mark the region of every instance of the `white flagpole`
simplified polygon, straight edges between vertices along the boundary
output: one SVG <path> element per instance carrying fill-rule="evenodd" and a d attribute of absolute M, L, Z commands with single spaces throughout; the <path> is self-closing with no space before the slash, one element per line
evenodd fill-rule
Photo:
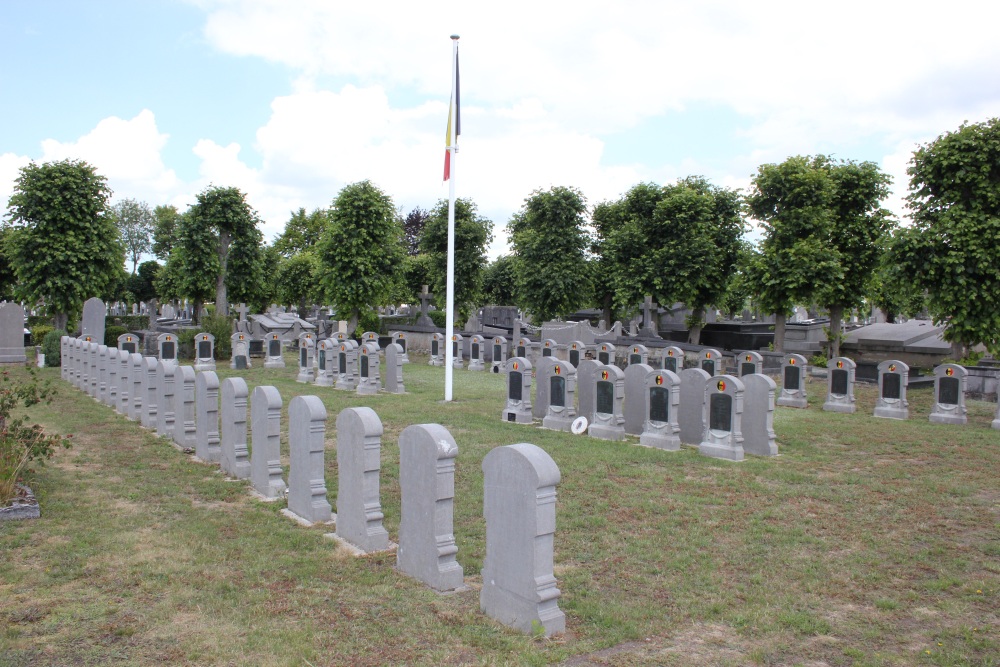
<path fill-rule="evenodd" d="M 446 284 L 446 343 L 445 376 L 445 402 L 453 401 L 453 364 L 454 358 L 453 349 L 455 345 L 453 341 L 454 331 L 454 272 L 455 216 L 455 182 L 457 150 L 458 102 L 456 93 L 457 77 L 458 35 L 452 35 L 453 48 L 451 98 L 449 111 L 450 125 L 449 149 L 450 155 L 449 184 L 448 233 Z"/>

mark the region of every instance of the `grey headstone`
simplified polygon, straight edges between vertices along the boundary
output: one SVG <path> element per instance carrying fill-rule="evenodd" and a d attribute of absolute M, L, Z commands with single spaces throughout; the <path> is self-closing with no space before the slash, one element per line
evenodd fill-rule
<path fill-rule="evenodd" d="M 712 377 L 722 374 L 723 370 L 722 366 L 723 354 L 716 349 L 711 348 L 707 348 L 702 350 L 699 356 L 699 367 L 706 372 Z"/>
<path fill-rule="evenodd" d="M 535 387 L 535 394 L 532 404 L 532 417 L 536 420 L 540 420 L 544 418 L 547 413 L 549 405 L 549 383 L 540 381 L 542 377 L 548 378 L 552 374 L 552 369 L 558 362 L 555 357 L 549 356 L 541 356 L 535 365 L 536 371 L 535 373 L 537 381 L 533 383 Z"/>
<path fill-rule="evenodd" d="M 315 380 L 316 386 L 328 386 L 332 387 L 336 383 L 338 363 L 337 352 L 339 346 L 336 340 L 332 339 L 326 339 L 321 341 L 317 345 L 317 370 Z"/>
<path fill-rule="evenodd" d="M 660 361 L 660 368 L 671 371 L 679 376 L 681 371 L 684 370 L 684 360 L 685 356 L 684 352 L 681 348 L 674 346 L 669 346 L 662 351 Z"/>
<path fill-rule="evenodd" d="M 117 402 L 115 406 L 116 411 L 125 416 L 129 416 L 129 406 L 131 402 L 131 394 L 133 386 L 132 373 L 131 355 L 120 349 L 118 351 L 118 364 L 119 368 L 117 382 Z"/>
<path fill-rule="evenodd" d="M 126 352 L 129 354 L 139 351 L 139 344 L 140 342 L 138 336 L 130 333 L 126 333 L 118 336 L 118 347 L 120 351 Z"/>
<path fill-rule="evenodd" d="M 935 377 L 934 398 L 929 420 L 936 423 L 961 424 L 967 423 L 967 412 L 965 400 L 968 372 L 964 366 L 946 363 L 935 367 L 934 372 Z"/>
<path fill-rule="evenodd" d="M 250 463 L 251 471 L 250 477 L 254 489 L 266 498 L 278 498 L 283 496 L 286 488 L 280 458 L 280 423 L 282 400 L 279 391 L 274 386 L 256 386 L 251 397 L 251 431 L 252 435 Z"/>
<path fill-rule="evenodd" d="M 157 427 L 157 435 L 166 436 L 172 439 L 174 435 L 175 409 L 174 401 L 175 383 L 175 370 L 177 366 L 173 360 L 162 360 L 157 361 L 157 385 L 158 389 L 157 404 L 158 408 Z"/>
<path fill-rule="evenodd" d="M 26 363 L 27 358 L 25 353 L 24 338 L 24 309 L 20 304 L 12 302 L 0 304 L 0 364 Z M 103 342 L 103 328 L 99 340 Z"/>
<path fill-rule="evenodd" d="M 576 369 L 567 362 L 556 360 L 552 363 L 543 363 L 553 358 L 543 358 L 540 362 L 536 380 L 538 386 L 547 385 L 548 408 L 542 420 L 542 426 L 549 429 L 565 431 L 571 431 L 572 424 L 576 417 L 576 411 L 574 407 L 574 398 L 576 387 Z"/>
<path fill-rule="evenodd" d="M 402 365 L 410 363 L 408 356 L 407 338 L 405 332 L 397 332 L 392 335 L 392 342 L 399 345 L 402 349 L 401 360 Z"/>
<path fill-rule="evenodd" d="M 906 396 L 909 368 L 904 362 L 896 360 L 886 360 L 878 364 L 878 393 L 874 413 L 875 417 L 895 419 L 908 419 L 909 413 Z"/>
<path fill-rule="evenodd" d="M 776 405 L 800 408 L 808 407 L 806 391 L 806 373 L 807 361 L 804 356 L 796 354 L 789 354 L 784 357 L 782 368 L 782 386 L 780 394 L 776 401 Z"/>
<path fill-rule="evenodd" d="M 377 343 L 365 342 L 360 348 L 358 357 L 359 369 L 359 380 L 356 391 L 360 395 L 376 395 L 381 388 L 380 369 L 380 363 Z"/>
<path fill-rule="evenodd" d="M 744 387 L 743 411 L 741 426 L 743 438 L 743 448 L 746 453 L 759 456 L 777 456 L 778 452 L 773 427 L 773 419 L 775 404 L 776 384 L 769 376 L 754 373 L 741 377 Z"/>
<path fill-rule="evenodd" d="M 524 357 L 514 357 L 508 359 L 505 370 L 506 378 L 506 401 L 502 416 L 502 421 L 525 424 L 531 424 L 533 420 L 531 398 L 531 365 Z"/>
<path fill-rule="evenodd" d="M 429 365 L 436 366 L 443 366 L 445 362 L 444 336 L 438 332 L 432 335 L 429 361 Z"/>
<path fill-rule="evenodd" d="M 341 340 L 338 346 L 336 354 L 337 374 L 336 388 L 344 390 L 353 390 L 357 387 L 358 381 L 358 363 L 357 365 L 358 354 L 357 343 L 352 340 Z"/>
<path fill-rule="evenodd" d="M 608 343 L 604 343 L 597 346 L 597 362 L 600 364 L 613 365 L 615 364 L 616 350 L 614 345 Z"/>
<path fill-rule="evenodd" d="M 290 462 L 288 486 L 288 509 L 297 515 L 311 522 L 328 522 L 331 518 L 332 510 L 327 498 L 324 461 L 326 409 L 318 396 L 294 396 L 289 403 L 289 444 Z"/>
<path fill-rule="evenodd" d="M 480 597 L 480 611 L 501 623 L 527 634 L 534 633 L 539 626 L 546 637 L 565 631 L 565 616 L 557 604 L 560 594 L 554 574 L 554 551 L 556 486 L 560 480 L 559 469 L 549 455 L 533 444 L 521 443 L 492 449 L 483 460 L 484 486 L 484 513 L 486 524 L 486 545 Z"/>
<path fill-rule="evenodd" d="M 196 413 L 196 428 L 195 455 L 203 461 L 212 463 L 220 461 L 221 455 L 219 424 L 219 380 L 217 374 L 213 371 L 204 371 L 197 374 L 195 379 Z"/>
<path fill-rule="evenodd" d="M 588 424 L 593 422 L 595 406 L 595 398 L 594 393 L 596 369 L 601 365 L 593 359 L 581 359 L 579 366 L 577 368 L 577 399 L 578 403 L 577 414 L 580 416 L 586 417 Z"/>
<path fill-rule="evenodd" d="M 108 380 L 109 382 L 108 371 L 108 347 L 102 344 L 98 345 L 97 358 L 97 386 L 96 397 L 99 402 L 107 404 Z"/>
<path fill-rule="evenodd" d="M 485 345 L 485 340 L 483 336 L 479 335 L 473 335 L 470 340 L 470 359 L 468 369 L 470 371 L 485 371 L 485 364 L 484 360 L 486 352 Z"/>
<path fill-rule="evenodd" d="M 367 553 L 384 550 L 389 547 L 389 536 L 382 523 L 383 515 L 381 508 L 379 494 L 380 454 L 383 425 L 372 408 L 360 407 L 344 409 L 337 418 L 337 447 L 338 481 L 336 535 Z"/>
<path fill-rule="evenodd" d="M 314 378 L 315 352 L 316 341 L 311 333 L 302 333 L 299 338 L 299 354 L 298 373 L 295 380 L 300 383 L 312 383 Z"/>
<path fill-rule="evenodd" d="M 678 423 L 680 427 L 680 439 L 683 444 L 700 445 L 704 437 L 706 425 L 705 418 L 706 389 L 710 378 L 709 374 L 700 368 L 682 369 L 678 374 L 680 381 L 680 386 L 678 416 Z"/>
<path fill-rule="evenodd" d="M 250 336 L 242 332 L 237 332 L 231 335 L 231 357 L 230 368 L 236 370 L 244 370 L 251 367 L 250 354 Z"/>
<path fill-rule="evenodd" d="M 678 375 L 668 370 L 659 369 L 649 372 L 644 380 L 644 389 L 645 419 L 640 439 L 640 445 L 672 451 L 680 450 L 680 427 L 678 421 L 680 398 L 680 379 Z"/>
<path fill-rule="evenodd" d="M 130 376 L 132 384 L 132 390 L 130 396 L 130 402 L 128 414 L 129 418 L 145 425 L 148 419 L 145 415 L 145 396 L 146 374 L 146 364 L 145 359 L 139 352 L 129 355 L 131 370 Z"/>
<path fill-rule="evenodd" d="M 763 366 L 763 357 L 758 352 L 748 351 L 737 355 L 736 359 L 738 364 L 737 373 L 741 378 L 750 374 L 758 374 L 762 372 Z"/>
<path fill-rule="evenodd" d="M 264 364 L 264 368 L 284 368 L 286 365 L 283 357 L 282 342 L 279 334 L 275 333 L 269 333 L 265 335 L 264 346 L 265 359 Z"/>
<path fill-rule="evenodd" d="M 159 335 L 157 339 L 158 357 L 161 360 L 176 364 L 178 353 L 178 342 L 177 337 L 173 334 L 166 333 Z"/>
<path fill-rule="evenodd" d="M 624 396 L 624 374 L 621 369 L 613 365 L 599 365 L 594 375 L 594 387 L 595 407 L 594 418 L 588 429 L 588 435 L 600 439 L 617 441 L 624 439 L 625 433 L 622 407 Z"/>
<path fill-rule="evenodd" d="M 719 375 L 708 380 L 704 405 L 705 421 L 707 425 L 702 441 L 699 445 L 699 453 L 706 456 L 741 462 L 744 458 L 742 423 L 744 387 L 740 379 L 729 375 Z"/>
<path fill-rule="evenodd" d="M 386 368 L 385 377 L 385 389 L 388 393 L 399 394 L 405 393 L 405 388 L 403 380 L 403 368 L 405 353 L 399 343 L 390 343 L 385 349 Z"/>
<path fill-rule="evenodd" d="M 458 453 L 457 445 L 448 430 L 437 424 L 408 425 L 399 436 L 399 481 L 401 497 L 401 513 L 397 554 L 397 568 L 440 592 L 457 589 L 463 585 L 463 570 L 456 560 L 457 548 L 453 531 L 453 521 L 455 460 Z"/>
<path fill-rule="evenodd" d="M 156 430 L 158 422 L 158 405 L 159 395 L 157 366 L 159 362 L 155 357 L 143 357 L 143 361 L 145 365 L 145 373 L 143 383 L 143 414 L 144 418 L 141 425 L 151 430 Z"/>
<path fill-rule="evenodd" d="M 215 338 L 213 334 L 206 332 L 200 332 L 194 337 L 195 353 L 194 371 L 216 371 L 216 363 L 214 357 Z"/>
<path fill-rule="evenodd" d="M 854 392 L 856 365 L 854 361 L 846 357 L 839 357 L 830 360 L 828 364 L 828 393 L 827 398 L 823 406 L 823 410 L 827 411 L 852 414 L 856 412 Z"/>
<path fill-rule="evenodd" d="M 464 367 L 463 356 L 463 349 L 464 337 L 460 334 L 455 334 L 452 336 L 451 351 L 453 359 L 452 364 L 454 368 L 458 368 L 460 369 Z"/>
<path fill-rule="evenodd" d="M 109 407 L 117 409 L 119 400 L 118 396 L 119 388 L 119 372 L 120 368 L 118 356 L 120 351 L 115 347 L 106 348 L 106 372 L 107 376 L 106 389 L 104 396 L 104 403 Z"/>
<path fill-rule="evenodd" d="M 102 344 L 105 337 L 105 324 L 107 311 L 105 303 L 100 299 L 96 297 L 92 297 L 84 302 L 81 320 L 81 336 L 84 337 L 90 336 L 92 340 Z"/>
<path fill-rule="evenodd" d="M 625 433 L 632 435 L 642 435 L 647 417 L 647 408 L 648 392 L 646 388 L 646 378 L 654 369 L 644 361 L 634 363 L 630 362 L 624 371 L 624 390 L 623 413 Z M 633 355 L 633 350 L 640 346 L 630 346 L 629 355 Z M 648 353 L 634 353 L 644 358 L 648 358 Z"/>
<path fill-rule="evenodd" d="M 1000 399 L 998 399 L 997 412 L 996 410 L 995 416 L 991 424 L 991 427 L 996 430 L 1000 430 Z"/>
<path fill-rule="evenodd" d="M 647 347 L 638 343 L 628 347 L 626 359 L 626 368 L 634 364 L 644 364 L 648 365 L 649 356 L 649 352 Z"/>
<path fill-rule="evenodd" d="M 508 343 L 506 338 L 501 336 L 497 336 L 492 339 L 490 346 L 492 363 L 492 373 L 498 373 L 502 372 L 506 364 L 508 353 Z"/>
<path fill-rule="evenodd" d="M 237 479 L 246 479 L 250 477 L 250 466 L 247 442 L 247 411 L 248 389 L 245 381 L 238 377 L 230 377 L 222 381 L 220 389 L 220 420 L 221 424 L 220 437 L 220 468 L 227 474 Z"/>
<path fill-rule="evenodd" d="M 177 366 L 174 375 L 174 423 L 173 440 L 179 446 L 185 449 L 195 449 L 196 441 L 195 398 L 196 371 L 191 365 Z"/>

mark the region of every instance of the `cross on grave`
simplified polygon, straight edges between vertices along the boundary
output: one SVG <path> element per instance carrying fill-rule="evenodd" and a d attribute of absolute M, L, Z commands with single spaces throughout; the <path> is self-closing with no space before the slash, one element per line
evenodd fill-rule
<path fill-rule="evenodd" d="M 653 320 L 653 312 L 654 306 L 651 296 L 646 296 L 642 307 L 643 313 L 643 324 L 642 328 L 644 332 L 651 332 L 655 335 L 658 335 L 658 328 Z"/>
<path fill-rule="evenodd" d="M 418 296 L 420 303 L 420 315 L 417 321 L 418 326 L 419 325 L 425 326 L 434 324 L 428 315 L 428 311 L 431 299 L 433 298 L 433 294 L 429 293 L 428 285 L 422 285 L 422 291 Z"/>
<path fill-rule="evenodd" d="M 238 307 L 234 307 L 231 309 L 238 313 L 240 322 L 246 322 L 246 318 L 249 310 L 245 303 L 241 303 Z"/>

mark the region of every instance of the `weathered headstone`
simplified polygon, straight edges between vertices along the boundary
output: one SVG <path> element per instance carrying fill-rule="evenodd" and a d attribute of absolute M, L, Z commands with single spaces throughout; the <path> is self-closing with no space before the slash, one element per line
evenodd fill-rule
<path fill-rule="evenodd" d="M 230 369 L 243 370 L 250 368 L 251 364 L 249 350 L 249 336 L 242 332 L 236 332 L 231 337 L 231 358 Z"/>
<path fill-rule="evenodd" d="M 852 414 L 856 412 L 854 392 L 856 365 L 852 359 L 845 357 L 832 358 L 828 363 L 828 393 L 827 398 L 823 406 L 823 410 L 827 411 Z"/>
<path fill-rule="evenodd" d="M 601 364 L 594 360 L 582 358 L 577 369 L 576 375 L 577 399 L 577 415 L 586 418 L 588 425 L 593 422 L 595 405 L 594 391 L 596 380 L 596 370 Z"/>
<path fill-rule="evenodd" d="M 585 359 L 586 349 L 586 344 L 581 341 L 572 341 L 567 347 L 567 357 L 570 364 L 574 366 L 574 368 L 579 368 L 580 362 Z"/>
<path fill-rule="evenodd" d="M 558 606 L 560 592 L 554 575 L 555 489 L 560 480 L 559 469 L 549 455 L 534 444 L 521 443 L 492 449 L 483 460 L 484 486 L 484 514 L 486 522 L 486 545 L 480 597 L 480 611 L 501 623 L 525 633 L 540 632 L 547 636 L 565 631 L 565 616 Z"/>
<path fill-rule="evenodd" d="M 630 346 L 627 355 L 627 366 L 625 367 L 635 364 L 643 364 L 648 365 L 649 361 L 649 351 L 647 347 L 640 344 L 637 344 Z"/>
<path fill-rule="evenodd" d="M 390 343 L 385 349 L 386 368 L 385 377 L 385 389 L 388 393 L 399 394 L 405 393 L 405 387 L 403 379 L 403 360 L 405 353 L 402 347 L 397 343 Z"/>
<path fill-rule="evenodd" d="M 195 351 L 194 371 L 203 371 L 208 370 L 212 371 L 216 370 L 216 363 L 214 357 L 215 338 L 213 334 L 206 332 L 202 332 L 195 335 L 194 341 Z"/>
<path fill-rule="evenodd" d="M 699 453 L 706 456 L 741 462 L 744 458 L 742 423 L 744 385 L 740 379 L 729 375 L 720 375 L 709 380 L 704 404 L 705 418 L 707 425 L 702 441 L 699 446 Z"/>
<path fill-rule="evenodd" d="M 142 425 L 148 429 L 156 431 L 159 417 L 158 408 L 159 395 L 157 366 L 159 362 L 155 357 L 143 357 L 143 361 L 145 365 L 145 371 L 143 383 L 143 417 Z"/>
<path fill-rule="evenodd" d="M 158 409 L 157 424 L 157 435 L 166 436 L 172 439 L 174 434 L 175 410 L 174 398 L 175 390 L 175 370 L 177 366 L 175 360 L 161 359 L 157 362 L 157 385 L 158 389 L 157 402 Z"/>
<path fill-rule="evenodd" d="M 796 354 L 789 354 L 784 357 L 782 368 L 782 386 L 780 394 L 776 401 L 776 405 L 799 408 L 807 408 L 808 404 L 806 392 L 806 373 L 807 361 L 804 356 Z"/>
<path fill-rule="evenodd" d="M 344 409 L 336 418 L 338 479 L 336 535 L 366 553 L 385 550 L 390 546 L 388 534 L 382 523 L 383 515 L 380 502 L 380 454 L 383 425 L 372 408 L 359 407 Z"/>
<path fill-rule="evenodd" d="M 761 374 L 763 366 L 763 357 L 758 352 L 748 351 L 737 355 L 737 360 L 739 365 L 738 372 L 739 377 L 743 377 L 750 374 Z"/>
<path fill-rule="evenodd" d="M 299 351 L 298 374 L 295 380 L 300 383 L 310 383 L 314 380 L 315 352 L 316 342 L 312 333 L 306 332 L 299 335 Z"/>
<path fill-rule="evenodd" d="M 283 355 L 283 344 L 280 335 L 274 332 L 271 332 L 264 335 L 265 357 L 264 368 L 285 368 L 286 366 Z"/>
<path fill-rule="evenodd" d="M 331 518 L 332 510 L 327 498 L 324 457 L 325 425 L 327 413 L 322 401 L 316 396 L 294 396 L 289 403 L 289 451 L 288 510 L 310 522 L 328 522 Z"/>
<path fill-rule="evenodd" d="M 610 365 L 614 365 L 616 351 L 614 345 L 609 343 L 603 343 L 597 346 L 597 360 L 599 364 Z"/>
<path fill-rule="evenodd" d="M 501 336 L 497 336 L 492 339 L 492 373 L 498 373 L 502 372 L 506 364 L 507 358 L 507 339 Z"/>
<path fill-rule="evenodd" d="M 429 361 L 429 365 L 436 366 L 443 366 L 445 362 L 445 352 L 444 347 L 445 337 L 439 333 L 433 333 L 431 340 L 431 344 Z"/>
<path fill-rule="evenodd" d="M 286 488 L 280 458 L 280 423 L 282 400 L 279 391 L 274 386 L 256 386 L 251 397 L 251 433 L 250 478 L 254 490 L 268 500 L 283 497 Z"/>
<path fill-rule="evenodd" d="M 157 336 L 157 358 L 162 361 L 175 364 L 177 363 L 178 353 L 178 343 L 176 335 L 168 333 L 164 333 Z"/>
<path fill-rule="evenodd" d="M 555 356 L 555 353 L 557 345 L 555 340 L 551 339 L 546 339 L 542 341 L 541 349 L 541 353 L 542 357 L 550 357 Z"/>
<path fill-rule="evenodd" d="M 139 351 L 139 338 L 135 335 L 130 333 L 126 333 L 118 336 L 118 346 L 119 350 L 127 353 L 128 355 Z"/>
<path fill-rule="evenodd" d="M 711 348 L 707 348 L 702 350 L 699 356 L 699 362 L 700 368 L 708 373 L 711 378 L 722 374 L 723 370 L 722 366 L 723 356 L 718 350 Z"/>
<path fill-rule="evenodd" d="M 20 304 L 12 302 L 0 303 L 0 364 L 23 364 L 28 360 L 25 353 L 24 338 L 25 319 L 24 310 Z M 103 329 L 99 340 L 103 341 Z M 101 320 L 103 325 L 103 312 Z"/>
<path fill-rule="evenodd" d="M 886 360 L 878 364 L 878 395 L 874 412 L 875 417 L 895 419 L 908 419 L 909 413 L 906 395 L 908 380 L 909 367 L 901 361 L 895 360 Z"/>
<path fill-rule="evenodd" d="M 572 424 L 576 417 L 576 412 L 574 406 L 574 397 L 576 386 L 576 369 L 566 362 L 550 358 L 541 360 L 536 375 L 536 386 L 540 388 L 543 384 L 548 386 L 547 396 L 548 402 L 547 410 L 542 420 L 542 426 L 549 429 L 565 431 L 570 431 Z"/>
<path fill-rule="evenodd" d="M 341 342 L 337 349 L 337 379 L 335 387 L 341 390 L 352 390 L 356 389 L 358 382 L 357 362 L 358 358 L 357 341 L 348 339 Z"/>
<path fill-rule="evenodd" d="M 680 394 L 680 379 L 678 375 L 669 370 L 657 369 L 648 373 L 644 379 L 645 397 L 645 420 L 639 443 L 644 446 L 673 451 L 680 450 L 680 427 L 678 421 Z"/>
<path fill-rule="evenodd" d="M 647 399 L 646 378 L 654 369 L 645 362 L 630 363 L 623 371 L 624 387 L 623 413 L 625 433 L 632 435 L 642 435 L 647 417 Z M 628 353 L 632 355 L 633 346 Z"/>
<path fill-rule="evenodd" d="M 336 381 L 337 359 L 337 349 L 339 346 L 336 340 L 332 339 L 325 339 L 318 342 L 316 346 L 317 369 L 314 383 L 318 386 L 334 386 Z"/>
<path fill-rule="evenodd" d="M 392 342 L 399 345 L 402 349 L 401 364 L 407 364 L 411 362 L 408 357 L 407 340 L 406 332 L 397 332 L 392 335 Z"/>
<path fill-rule="evenodd" d="M 453 531 L 455 460 L 459 449 L 449 431 L 439 424 L 420 424 L 406 427 L 399 436 L 399 482 L 401 498 L 401 511 L 397 557 L 397 568 L 439 592 L 455 590 L 463 585 L 463 569 L 456 559 L 457 548 Z"/>
<path fill-rule="evenodd" d="M 378 393 L 381 388 L 380 368 L 378 343 L 366 342 L 361 347 L 359 351 L 359 382 L 356 390 L 359 395 L 373 395 Z"/>
<path fill-rule="evenodd" d="M 219 425 L 219 380 L 217 374 L 213 371 L 205 371 L 196 374 L 195 384 L 196 426 L 195 455 L 203 461 L 211 463 L 218 462 L 221 457 Z"/>
<path fill-rule="evenodd" d="M 472 336 L 470 340 L 470 357 L 468 371 L 485 371 L 484 357 L 485 353 L 485 340 L 483 336 L 477 334 Z"/>
<path fill-rule="evenodd" d="M 773 418 L 775 406 L 776 383 L 769 377 L 763 374 L 751 373 L 740 378 L 744 385 L 744 396 L 741 429 L 743 437 L 742 447 L 745 453 L 760 456 L 777 456 L 778 452 L 773 427 Z"/>
<path fill-rule="evenodd" d="M 247 441 L 247 411 L 248 389 L 245 381 L 239 377 L 230 377 L 222 381 L 220 389 L 220 466 L 223 472 L 237 479 L 246 479 L 250 477 L 250 465 Z"/>
<path fill-rule="evenodd" d="M 521 357 L 528 359 L 531 351 L 531 342 L 528 338 L 522 337 L 518 339 L 514 356 Z"/>
<path fill-rule="evenodd" d="M 624 395 L 624 374 L 617 366 L 606 364 L 598 366 L 595 375 L 594 398 L 594 417 L 588 429 L 588 435 L 600 439 L 617 441 L 624 439 L 625 433 L 622 406 Z"/>
<path fill-rule="evenodd" d="M 523 357 L 516 357 L 508 359 L 505 371 L 507 380 L 506 403 L 502 415 L 502 421 L 526 424 L 531 424 L 533 420 L 531 397 L 531 387 L 532 381 L 531 372 L 532 368 L 530 363 Z"/>
<path fill-rule="evenodd" d="M 196 423 L 195 414 L 196 370 L 191 366 L 183 365 L 176 367 L 174 375 L 174 423 L 173 440 L 181 448 L 194 450 L 196 442 Z"/>
<path fill-rule="evenodd" d="M 935 367 L 934 401 L 929 418 L 930 422 L 953 424 L 967 424 L 967 412 L 965 401 L 968 372 L 966 368 L 957 364 L 946 363 Z"/>
<path fill-rule="evenodd" d="M 534 366 L 534 375 L 538 382 L 533 382 L 535 389 L 535 394 L 532 403 L 532 413 L 533 419 L 538 420 L 542 419 L 546 415 L 549 404 L 549 386 L 547 382 L 541 382 L 540 379 L 543 375 L 546 377 L 552 372 L 551 368 L 557 361 L 555 358 L 542 356 Z"/>
<path fill-rule="evenodd" d="M 704 437 L 706 425 L 705 416 L 706 390 L 711 377 L 708 373 L 700 368 L 683 369 L 678 373 L 680 380 L 679 404 L 678 409 L 678 423 L 680 427 L 680 438 L 682 443 L 692 445 L 700 445 Z"/>
<path fill-rule="evenodd" d="M 105 303 L 100 299 L 95 296 L 86 300 L 83 305 L 81 321 L 81 337 L 86 338 L 89 336 L 91 340 L 99 343 L 103 343 L 105 336 L 105 326 L 107 311 Z M 22 353 L 23 351 L 23 337 L 22 339 Z M 21 326 L 23 329 L 23 322 Z"/>
<path fill-rule="evenodd" d="M 684 352 L 681 348 L 674 346 L 668 346 L 661 352 L 660 366 L 662 369 L 671 371 L 679 375 L 684 368 L 684 360 L 685 356 Z"/>
<path fill-rule="evenodd" d="M 464 337 L 460 334 L 453 334 L 451 343 L 453 360 L 452 364 L 454 368 L 464 368 L 463 353 L 463 347 Z"/>
<path fill-rule="evenodd" d="M 376 332 L 369 331 L 362 333 L 361 340 L 361 345 L 368 343 L 373 343 L 378 347 L 379 336 Z"/>

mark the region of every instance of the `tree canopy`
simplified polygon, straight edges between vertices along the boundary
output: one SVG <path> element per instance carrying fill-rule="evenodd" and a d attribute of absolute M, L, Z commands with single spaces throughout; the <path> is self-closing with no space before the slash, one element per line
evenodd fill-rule
<path fill-rule="evenodd" d="M 482 292 L 483 271 L 486 264 L 486 249 L 492 238 L 492 221 L 480 215 L 474 202 L 470 199 L 458 198 L 455 202 L 454 300 L 456 311 L 461 313 L 461 320 L 468 316 L 469 309 L 476 306 Z M 420 249 L 430 258 L 432 289 L 439 308 L 444 306 L 446 299 L 446 286 L 448 215 L 449 202 L 441 199 L 427 217 L 420 240 Z"/>
<path fill-rule="evenodd" d="M 299 208 L 298 211 L 292 213 L 282 233 L 274 240 L 273 247 L 284 257 L 291 257 L 300 252 L 313 249 L 319 241 L 325 228 L 330 223 L 327 210 L 318 208 L 307 214 L 305 208 Z"/>
<path fill-rule="evenodd" d="M 130 198 L 125 198 L 112 205 L 109 210 L 118 228 L 127 253 L 127 257 L 132 260 L 133 267 L 132 274 L 136 273 L 138 264 L 142 255 L 151 251 L 153 243 L 153 233 L 156 226 L 157 219 L 147 203 L 138 201 Z"/>

